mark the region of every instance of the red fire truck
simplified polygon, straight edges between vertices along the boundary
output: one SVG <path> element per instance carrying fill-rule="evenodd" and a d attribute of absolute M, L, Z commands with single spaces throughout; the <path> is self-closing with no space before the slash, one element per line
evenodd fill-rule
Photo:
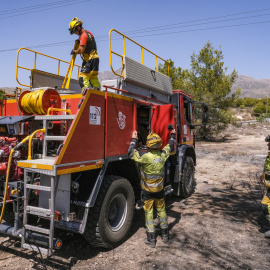
<path fill-rule="evenodd" d="M 170 77 L 158 72 L 158 65 L 155 71 L 143 64 L 143 51 L 153 55 L 157 61 L 166 61 L 137 43 L 142 53 L 142 64 L 125 55 L 125 41 L 123 55 L 111 50 L 111 34 L 121 35 L 124 40 L 134 41 L 115 30 L 111 30 L 109 38 L 110 44 L 110 60 L 112 71 L 120 78 L 102 83 L 102 91 L 88 89 L 82 94 L 76 79 L 71 79 L 71 70 L 78 68 L 72 58 L 65 78 L 58 73 L 54 74 L 36 69 L 36 63 L 39 57 L 48 57 L 59 65 L 66 62 L 25 48 L 18 50 L 16 79 L 20 85 L 30 88 L 26 92 L 17 87 L 14 99 L 3 100 L 0 121 L 0 168 L 1 218 L 0 233 L 21 238 L 22 247 L 51 255 L 53 250 L 61 247 L 63 242 L 54 235 L 55 228 L 83 235 L 90 245 L 111 248 L 118 245 L 124 241 L 131 227 L 136 204 L 140 199 L 140 175 L 137 164 L 128 157 L 127 153 L 133 130 L 137 130 L 139 135 L 138 148 L 146 151 L 146 136 L 152 131 L 159 134 L 164 145 L 168 144 L 171 129 L 176 129 L 176 152 L 171 155 L 166 165 L 165 188 L 166 194 L 187 197 L 193 193 L 195 185 L 194 168 L 196 164 L 194 122 L 194 102 L 191 96 L 179 90 L 173 91 Z M 34 54 L 34 68 L 28 68 L 20 64 L 20 55 L 24 53 Z M 30 72 L 30 85 L 20 82 L 17 73 L 22 69 Z M 118 74 L 113 70 L 112 55 L 119 57 L 122 61 L 122 71 Z M 203 119 L 205 124 L 207 116 L 207 106 L 202 103 Z"/>

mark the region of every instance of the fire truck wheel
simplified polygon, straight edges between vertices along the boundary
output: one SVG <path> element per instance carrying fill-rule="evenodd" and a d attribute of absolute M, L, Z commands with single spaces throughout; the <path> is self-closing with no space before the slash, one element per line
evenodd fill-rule
<path fill-rule="evenodd" d="M 132 187 L 128 180 L 117 176 L 106 176 L 104 180 L 94 207 L 89 209 L 88 220 L 85 231 L 84 236 L 91 246 L 96 246 L 108 248 L 112 248 L 122 243 L 127 236 L 131 227 L 133 218 L 135 201 Z"/>
<path fill-rule="evenodd" d="M 195 187 L 195 183 L 194 172 L 195 172 L 194 163 L 192 158 L 188 156 L 187 156 L 185 157 L 184 158 L 183 171 L 182 176 L 182 180 L 180 184 L 180 196 L 184 198 L 191 196 L 194 191 Z"/>
<path fill-rule="evenodd" d="M 14 220 L 13 205 L 12 203 L 6 203 L 4 211 L 3 220 L 9 224 L 12 225 L 14 224 Z M 1 215 L 2 208 L 1 206 L 0 209 L 0 213 Z"/>

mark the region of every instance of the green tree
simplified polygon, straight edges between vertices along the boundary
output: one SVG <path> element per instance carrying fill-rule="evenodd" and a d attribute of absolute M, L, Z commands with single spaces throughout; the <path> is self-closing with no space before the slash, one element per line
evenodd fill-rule
<path fill-rule="evenodd" d="M 239 98 L 237 98 L 234 103 L 235 108 L 236 107 L 240 107 L 242 104 L 244 108 L 245 106 L 243 103 L 243 99 Z"/>
<path fill-rule="evenodd" d="M 209 138 L 213 137 L 225 129 L 233 120 L 233 113 L 231 109 L 236 99 L 238 99 L 241 92 L 239 88 L 233 95 L 231 92 L 231 88 L 237 77 L 237 73 L 234 69 L 231 74 L 227 75 L 226 74 L 228 68 L 224 67 L 223 56 L 221 49 L 216 49 L 212 46 L 211 42 L 207 42 L 198 54 L 193 53 L 191 57 L 191 69 L 189 72 L 190 93 L 193 95 L 195 100 L 205 102 L 209 107 L 209 116 L 210 116 L 208 124 L 204 127 L 199 129 L 199 133 L 204 136 Z"/>
<path fill-rule="evenodd" d="M 243 99 L 243 103 L 242 104 L 246 106 L 244 107 L 252 107 L 257 103 L 257 99 L 251 98 L 247 98 L 249 97 Z"/>
<path fill-rule="evenodd" d="M 5 99 L 5 94 L 6 94 L 4 90 L 0 89 L 0 100 L 3 101 L 1 100 Z"/>
<path fill-rule="evenodd" d="M 227 75 L 226 74 L 228 68 L 224 66 L 223 55 L 221 49 L 216 49 L 212 46 L 211 42 L 207 42 L 198 54 L 193 53 L 191 57 L 191 70 L 184 70 L 180 68 L 176 68 L 173 61 L 170 58 L 168 61 L 170 65 L 173 89 L 180 89 L 190 94 L 194 97 L 194 100 L 208 104 L 209 108 L 209 123 L 204 127 L 197 130 L 197 134 L 201 135 L 208 138 L 212 138 L 217 134 L 224 130 L 233 120 L 233 113 L 231 109 L 241 94 L 240 87 L 235 93 L 231 94 L 231 88 L 237 77 L 237 73 L 234 69 L 231 74 Z M 165 64 L 159 66 L 159 71 L 168 74 L 167 67 Z"/>
<path fill-rule="evenodd" d="M 254 104 L 253 111 L 255 113 L 263 114 L 266 113 L 266 103 L 262 101 L 258 102 L 255 106 Z M 270 106 L 267 107 L 267 112 L 270 112 Z"/>
<path fill-rule="evenodd" d="M 166 61 L 169 63 L 170 76 L 172 80 L 172 84 L 173 90 L 179 89 L 185 91 L 187 88 L 188 90 L 188 70 L 184 70 L 180 67 L 175 67 L 174 62 L 170 59 Z M 159 64 L 159 72 L 160 72 L 168 76 L 168 68 L 167 64 Z"/>

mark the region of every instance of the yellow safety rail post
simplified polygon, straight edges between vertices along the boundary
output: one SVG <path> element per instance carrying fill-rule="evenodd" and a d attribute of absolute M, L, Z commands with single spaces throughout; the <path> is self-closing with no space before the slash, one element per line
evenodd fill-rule
<path fill-rule="evenodd" d="M 72 112 L 70 109 L 62 109 L 54 108 L 50 107 L 47 112 L 47 115 L 50 115 L 50 112 L 53 111 L 61 111 L 68 112 L 71 116 Z"/>
<path fill-rule="evenodd" d="M 69 89 L 70 81 L 74 65 L 76 57 L 76 54 L 73 54 L 70 62 L 69 65 L 64 81 L 63 80 L 62 88 Z M 77 50 L 79 48 L 79 44 L 80 44 L 79 40 L 77 40 L 75 41 L 74 50 Z"/>
<path fill-rule="evenodd" d="M 23 84 L 19 81 L 18 76 L 18 70 L 20 69 L 27 70 L 31 72 L 31 80 L 30 80 L 32 83 L 32 70 L 34 70 L 36 69 L 37 61 L 37 55 L 39 55 L 53 59 L 57 61 L 58 65 L 58 71 L 57 75 L 60 76 L 60 64 L 63 63 L 70 64 L 70 62 L 65 61 L 58 58 L 53 57 L 42 53 L 37 52 L 27 48 L 21 48 L 17 51 L 16 68 L 16 79 L 18 83 L 22 86 L 29 87 L 31 88 L 33 86 L 29 85 Z M 19 57 L 20 53 L 23 49 L 24 50 L 31 52 L 35 54 L 34 61 L 34 68 L 27 68 L 19 65 Z M 78 69 L 78 75 L 77 79 L 79 79 L 79 72 L 80 66 L 75 64 L 74 64 Z"/>
<path fill-rule="evenodd" d="M 124 56 L 126 56 L 126 52 L 125 39 L 127 39 L 129 40 L 140 47 L 141 47 L 142 63 L 143 65 L 144 63 L 144 55 L 143 53 L 145 49 L 147 51 L 156 57 L 156 71 L 158 71 L 158 59 L 162 60 L 165 64 L 166 63 L 168 70 L 168 75 L 170 78 L 170 73 L 169 62 L 168 62 L 151 51 L 146 48 L 120 32 L 114 29 L 111 29 L 109 33 L 109 47 L 110 61 L 110 65 L 111 69 L 114 74 L 123 78 L 124 78 L 124 67 L 123 69 L 124 63 Z M 123 55 L 121 55 L 112 50 L 111 45 L 111 36 L 112 32 L 116 32 L 117 33 L 123 37 Z M 119 74 L 114 71 L 112 64 L 112 54 L 114 54 L 122 58 L 122 74 Z"/>
<path fill-rule="evenodd" d="M 41 132 L 45 133 L 46 129 L 45 131 L 45 128 L 41 129 L 35 131 L 30 135 L 28 149 L 28 160 L 32 160 L 32 156 L 31 149 L 32 147 L 31 146 L 33 137 L 34 137 L 37 132 Z"/>

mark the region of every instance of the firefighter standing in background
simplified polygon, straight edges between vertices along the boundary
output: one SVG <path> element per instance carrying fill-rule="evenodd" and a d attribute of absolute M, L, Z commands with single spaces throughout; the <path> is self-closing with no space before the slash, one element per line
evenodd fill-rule
<path fill-rule="evenodd" d="M 148 148 L 148 151 L 143 153 L 138 152 L 135 148 L 138 140 L 137 131 L 133 131 L 132 136 L 132 140 L 128 151 L 129 157 L 140 164 L 141 176 L 141 197 L 145 214 L 145 221 L 147 238 L 145 239 L 145 243 L 151 247 L 155 247 L 156 243 L 155 226 L 154 227 L 153 207 L 155 206 L 157 211 L 157 215 L 159 219 L 163 242 L 168 243 L 169 237 L 167 216 L 165 206 L 165 194 L 163 186 L 164 185 L 165 167 L 165 163 L 174 149 L 175 129 L 171 133 L 171 137 L 168 144 L 161 150 L 159 150 L 162 144 L 160 136 L 152 132 L 148 135 L 146 144 Z"/>
<path fill-rule="evenodd" d="M 262 177 L 261 175 L 261 180 L 262 182 L 265 186 L 265 193 L 263 198 L 261 202 L 263 204 L 266 215 L 266 217 L 270 222 L 270 136 L 268 135 L 265 139 L 266 142 L 268 142 L 268 155 L 266 158 L 264 166 L 264 171 Z M 270 230 L 265 233 L 265 237 L 270 238 Z"/>
<path fill-rule="evenodd" d="M 95 40 L 93 34 L 82 27 L 83 22 L 76 17 L 72 19 L 69 25 L 69 30 L 71 35 L 76 34 L 79 36 L 80 45 L 77 50 L 72 50 L 70 54 L 81 54 L 83 61 L 79 79 L 79 82 L 82 89 L 83 90 L 90 87 L 90 83 L 94 89 L 100 90 L 100 84 L 98 79 L 99 61 L 99 57 L 97 52 L 97 48 Z"/>

